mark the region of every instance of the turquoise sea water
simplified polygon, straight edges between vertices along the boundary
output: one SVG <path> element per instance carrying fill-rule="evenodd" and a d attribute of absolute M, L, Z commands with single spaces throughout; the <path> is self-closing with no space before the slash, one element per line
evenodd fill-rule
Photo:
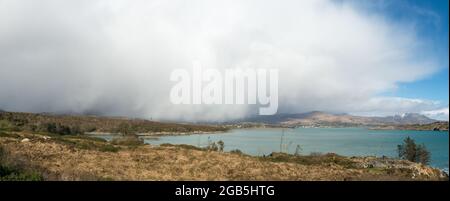
<path fill-rule="evenodd" d="M 298 128 L 294 129 L 284 129 L 284 135 L 282 129 L 239 129 L 233 130 L 227 133 L 213 134 L 206 134 L 182 136 L 165 136 L 158 139 L 146 139 L 145 142 L 149 144 L 160 144 L 164 143 L 179 144 L 186 144 L 203 147 L 207 145 L 209 141 L 224 141 L 226 151 L 237 149 L 251 155 L 266 155 L 272 152 L 280 152 L 280 146 L 285 152 L 294 153 L 298 144 L 302 149 L 300 154 L 308 154 L 312 152 L 331 153 L 335 153 L 347 156 L 382 156 L 397 157 L 397 145 L 402 143 L 403 139 L 408 136 L 414 139 L 417 143 L 424 144 L 431 153 L 431 160 L 430 165 L 444 170 L 448 173 L 449 161 L 449 141 L 448 132 L 428 131 L 410 131 L 388 130 L 370 130 L 362 128 Z M 283 139 L 281 144 L 281 137 L 283 134 Z"/>

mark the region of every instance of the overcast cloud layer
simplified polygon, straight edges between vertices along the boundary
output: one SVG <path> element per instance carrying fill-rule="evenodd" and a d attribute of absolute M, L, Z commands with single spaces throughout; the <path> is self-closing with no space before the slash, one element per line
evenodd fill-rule
<path fill-rule="evenodd" d="M 257 108 L 249 106 L 175 106 L 169 102 L 169 92 L 174 83 L 169 80 L 170 74 L 174 68 L 192 69 L 192 61 L 199 61 L 206 67 L 222 69 L 236 67 L 247 68 L 278 68 L 280 73 L 279 94 L 279 112 L 304 112 L 315 110 L 370 115 L 386 115 L 407 112 L 420 112 L 430 115 L 443 111 L 448 119 L 448 103 L 440 103 L 434 100 L 409 99 L 398 97 L 384 97 L 380 94 L 396 89 L 397 83 L 417 81 L 438 71 L 439 66 L 432 57 L 421 54 L 420 50 L 432 49 L 417 37 L 414 23 L 409 24 L 392 22 L 377 13 L 367 14 L 351 4 L 320 0 L 308 1 L 150 1 L 83 0 L 76 1 L 46 0 L 29 1 L 23 0 L 0 0 L 0 109 L 14 111 L 91 113 L 107 115 L 122 115 L 158 119 L 185 120 L 224 120 L 244 117 L 257 112 Z"/>

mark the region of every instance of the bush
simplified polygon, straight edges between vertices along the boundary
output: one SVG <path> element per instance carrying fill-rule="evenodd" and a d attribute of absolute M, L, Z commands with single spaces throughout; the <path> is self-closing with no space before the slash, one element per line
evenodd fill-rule
<path fill-rule="evenodd" d="M 19 170 L 19 169 L 7 166 L 0 165 L 0 181 L 41 181 L 44 179 L 43 178 L 39 173 L 35 172 L 26 172 L 22 170 Z"/>
<path fill-rule="evenodd" d="M 325 155 L 324 154 L 320 152 L 311 152 L 309 155 L 313 157 L 317 157 Z"/>
<path fill-rule="evenodd" d="M 0 130 L 0 137 L 7 137 L 16 138 L 20 138 L 21 136 L 17 134 L 8 132 L 4 132 Z"/>
<path fill-rule="evenodd" d="M 3 164 L 6 158 L 7 154 L 5 149 L 0 145 L 0 165 Z"/>
<path fill-rule="evenodd" d="M 0 130 L 11 131 L 18 131 L 18 128 L 15 126 L 10 122 L 6 120 L 0 120 Z"/>
<path fill-rule="evenodd" d="M 242 151 L 238 149 L 233 149 L 235 150 L 231 150 L 230 153 L 241 155 L 244 153 Z"/>
<path fill-rule="evenodd" d="M 214 142 L 210 142 L 206 148 L 207 150 L 212 151 L 218 151 L 218 147 L 216 143 Z"/>
<path fill-rule="evenodd" d="M 176 144 L 176 145 L 168 143 L 164 143 L 159 145 L 161 147 L 178 147 L 183 149 L 187 149 L 194 150 L 202 151 L 205 149 L 191 145 L 183 144 Z"/>
<path fill-rule="evenodd" d="M 299 144 L 298 146 L 297 144 L 296 149 L 294 153 L 295 156 L 299 156 L 301 151 L 303 150 Z"/>
<path fill-rule="evenodd" d="M 296 163 L 304 165 L 316 165 L 331 164 L 335 164 L 348 168 L 355 168 L 355 162 L 351 160 L 346 157 L 338 155 L 334 153 L 329 153 L 325 154 L 317 155 L 316 154 L 307 156 L 305 155 L 300 155 L 296 156 L 296 155 L 278 152 L 274 152 L 269 155 L 269 156 L 259 158 L 262 160 L 274 162 L 289 162 Z"/>
<path fill-rule="evenodd" d="M 107 144 L 105 145 L 100 147 L 99 150 L 99 151 L 106 152 L 117 152 L 121 149 L 119 148 L 109 144 Z"/>
<path fill-rule="evenodd" d="M 20 168 L 15 167 L 8 164 L 7 163 L 7 159 L 8 155 L 5 149 L 1 146 L 0 147 L 0 181 L 39 181 L 43 180 L 43 178 L 39 173 L 32 171 L 26 171 Z"/>
<path fill-rule="evenodd" d="M 41 128 L 32 128 L 32 130 L 42 130 L 46 132 L 55 134 L 64 135 L 71 135 L 84 134 L 78 126 L 68 126 L 58 123 L 48 123 L 43 125 L 42 124 Z"/>
<path fill-rule="evenodd" d="M 137 136 L 128 135 L 130 136 L 128 136 L 120 137 L 112 139 L 111 142 L 112 144 L 117 145 L 132 146 L 136 146 L 143 145 L 145 141 Z"/>
<path fill-rule="evenodd" d="M 221 140 L 217 142 L 218 148 L 218 149 L 221 153 L 222 151 L 223 153 L 224 147 L 225 146 L 223 141 Z"/>
<path fill-rule="evenodd" d="M 408 160 L 414 162 L 423 163 L 421 164 L 427 165 L 430 161 L 430 159 L 431 155 L 424 144 L 420 145 L 417 145 L 414 140 L 409 137 L 408 137 L 404 140 L 403 144 L 397 146 L 398 152 L 398 156 L 402 159 Z"/>
<path fill-rule="evenodd" d="M 117 128 L 115 130 L 116 133 L 119 133 L 125 136 L 132 135 L 136 134 L 135 133 L 135 130 L 131 124 L 127 123 L 122 123 L 120 124 L 119 124 Z"/>
<path fill-rule="evenodd" d="M 225 146 L 223 141 L 221 140 L 220 140 L 217 142 L 213 142 L 208 139 L 208 147 L 207 145 L 206 150 L 213 151 L 218 151 L 223 152 L 224 148 L 224 146 Z"/>
<path fill-rule="evenodd" d="M 171 147 L 175 146 L 175 145 L 168 143 L 163 143 L 158 146 L 163 147 Z"/>
<path fill-rule="evenodd" d="M 116 152 L 120 150 L 120 147 L 116 147 L 106 142 L 106 140 L 102 139 L 89 137 L 81 136 L 52 136 L 52 139 L 57 142 L 74 148 L 88 150 L 96 150 L 104 152 Z"/>

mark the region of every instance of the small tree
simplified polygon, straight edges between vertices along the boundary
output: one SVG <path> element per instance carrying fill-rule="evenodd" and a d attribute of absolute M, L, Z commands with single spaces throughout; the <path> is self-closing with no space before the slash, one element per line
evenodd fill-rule
<path fill-rule="evenodd" d="M 116 132 L 122 134 L 124 136 L 134 135 L 135 134 L 131 125 L 127 123 L 122 123 L 116 128 Z"/>
<path fill-rule="evenodd" d="M 215 142 L 211 142 L 211 144 L 210 142 L 207 148 L 207 150 L 214 151 L 218 151 L 218 147 Z"/>
<path fill-rule="evenodd" d="M 430 152 L 429 152 L 424 144 L 417 146 L 417 154 L 416 161 L 426 165 L 429 164 L 431 156 Z"/>
<path fill-rule="evenodd" d="M 218 148 L 219 151 L 222 152 L 223 152 L 224 148 L 224 142 L 221 140 L 217 142 Z"/>
<path fill-rule="evenodd" d="M 294 155 L 297 156 L 299 156 L 301 151 L 302 151 L 302 149 L 300 145 L 297 145 L 296 148 Z"/>
<path fill-rule="evenodd" d="M 414 162 L 418 162 L 427 165 L 430 161 L 431 154 L 430 153 L 426 148 L 424 144 L 420 145 L 417 145 L 414 140 L 409 137 L 408 137 L 404 140 L 403 144 L 397 146 L 398 150 L 398 155 L 400 158 Z"/>

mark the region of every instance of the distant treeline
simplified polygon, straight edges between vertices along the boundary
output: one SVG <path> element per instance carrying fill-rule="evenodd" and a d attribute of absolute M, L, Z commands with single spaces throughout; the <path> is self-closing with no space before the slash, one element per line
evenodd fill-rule
<path fill-rule="evenodd" d="M 17 131 L 24 130 L 36 132 L 46 132 L 64 135 L 82 134 L 86 132 L 104 132 L 128 134 L 131 133 L 144 133 L 167 132 L 175 133 L 190 132 L 210 132 L 225 131 L 226 128 L 218 126 L 183 124 L 157 122 L 141 119 L 115 118 L 109 117 L 87 116 L 52 115 L 48 114 L 21 113 L 15 112 L 6 112 L 0 111 L 0 129 L 16 130 Z"/>

